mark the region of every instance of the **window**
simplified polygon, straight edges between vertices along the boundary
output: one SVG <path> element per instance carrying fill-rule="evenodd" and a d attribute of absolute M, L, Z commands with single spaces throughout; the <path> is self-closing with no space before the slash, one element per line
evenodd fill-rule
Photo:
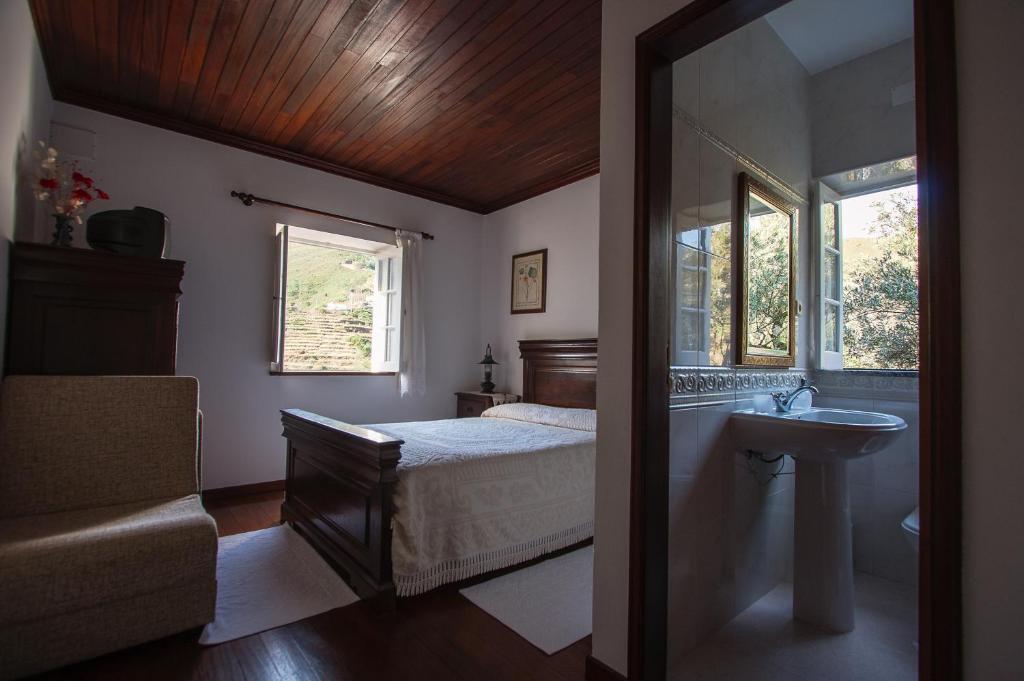
<path fill-rule="evenodd" d="M 270 369 L 280 373 L 386 373 L 396 371 L 399 346 L 401 299 L 401 251 L 394 246 L 321 231 L 286 225 L 277 225 L 278 252 L 274 304 L 274 358 Z"/>
<path fill-rule="evenodd" d="M 819 353 L 821 369 L 917 370 L 918 366 L 918 299 L 917 188 L 914 183 L 915 159 L 911 157 L 834 176 L 819 183 Z"/>
<path fill-rule="evenodd" d="M 675 243 L 675 321 L 673 362 L 683 365 L 723 366 L 729 363 L 731 326 L 731 222 L 724 222 L 699 229 L 680 232 Z"/>

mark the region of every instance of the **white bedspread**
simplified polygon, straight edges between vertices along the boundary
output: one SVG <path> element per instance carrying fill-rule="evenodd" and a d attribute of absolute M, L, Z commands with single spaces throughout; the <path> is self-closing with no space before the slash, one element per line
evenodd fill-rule
<path fill-rule="evenodd" d="M 595 433 L 505 418 L 492 417 L 368 425 L 370 429 L 404 440 L 394 500 L 392 551 L 394 583 L 399 596 L 415 595 L 443 584 L 513 565 L 583 540 L 593 535 Z"/>

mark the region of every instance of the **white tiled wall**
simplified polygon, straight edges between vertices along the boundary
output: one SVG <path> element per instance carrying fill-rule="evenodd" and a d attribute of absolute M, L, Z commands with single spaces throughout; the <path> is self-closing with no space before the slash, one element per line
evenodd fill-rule
<path fill-rule="evenodd" d="M 670 415 L 668 662 L 670 670 L 693 648 L 789 576 L 791 571 L 794 491 L 793 462 L 787 461 L 787 475 L 774 479 L 767 473 L 778 466 L 750 461 L 734 447 L 728 432 L 729 413 L 745 405 L 732 398 L 723 403 L 673 410 Z M 807 101 L 809 87 L 807 74 L 767 23 L 759 20 L 673 65 L 673 102 L 714 134 L 806 195 L 810 176 L 810 128 Z M 673 143 L 673 225 L 676 233 L 731 220 L 737 176 L 745 167 L 683 123 L 676 122 Z M 809 259 L 809 233 L 800 229 L 798 261 Z M 798 283 L 798 295 L 806 296 L 809 268 L 802 267 Z M 805 355 L 809 337 L 803 323 L 798 334 L 798 350 Z"/>
<path fill-rule="evenodd" d="M 880 412 L 898 416 L 907 422 L 908 427 L 901 437 L 887 449 L 877 455 L 855 460 L 848 465 L 853 521 L 854 569 L 903 583 L 917 583 L 917 556 L 903 534 L 900 523 L 918 505 L 919 411 L 917 401 L 842 397 L 827 395 L 815 396 L 814 404 L 818 406 Z"/>
<path fill-rule="evenodd" d="M 679 661 L 685 654 L 791 574 L 793 519 L 793 461 L 786 462 L 783 475 L 774 479 L 769 473 L 778 467 L 748 460 L 733 444 L 728 431 L 729 413 L 745 404 L 732 400 L 724 404 L 676 410 L 670 414 L 669 577 L 669 666 Z"/>

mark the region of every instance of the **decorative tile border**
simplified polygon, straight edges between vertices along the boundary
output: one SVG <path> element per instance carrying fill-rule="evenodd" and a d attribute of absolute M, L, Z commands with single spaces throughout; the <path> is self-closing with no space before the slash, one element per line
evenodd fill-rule
<path fill-rule="evenodd" d="M 785 369 L 673 366 L 669 372 L 670 409 L 721 403 L 756 394 L 780 390 L 790 390 L 799 386 L 802 379 L 808 378 L 808 373 L 802 369 Z"/>
<path fill-rule="evenodd" d="M 847 370 L 843 371 L 819 371 L 813 373 L 812 383 L 818 387 L 822 394 L 830 396 L 901 401 L 918 401 L 919 381 L 917 372 Z"/>

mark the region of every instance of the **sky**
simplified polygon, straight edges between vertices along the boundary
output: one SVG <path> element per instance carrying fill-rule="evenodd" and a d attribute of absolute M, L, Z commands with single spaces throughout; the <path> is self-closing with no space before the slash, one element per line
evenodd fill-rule
<path fill-rule="evenodd" d="M 868 237 L 872 236 L 869 229 L 877 214 L 877 210 L 872 208 L 872 204 L 886 199 L 896 194 L 904 194 L 914 197 L 918 194 L 916 184 L 895 189 L 882 191 L 842 200 L 840 204 L 843 236 L 844 239 L 849 238 Z"/>

